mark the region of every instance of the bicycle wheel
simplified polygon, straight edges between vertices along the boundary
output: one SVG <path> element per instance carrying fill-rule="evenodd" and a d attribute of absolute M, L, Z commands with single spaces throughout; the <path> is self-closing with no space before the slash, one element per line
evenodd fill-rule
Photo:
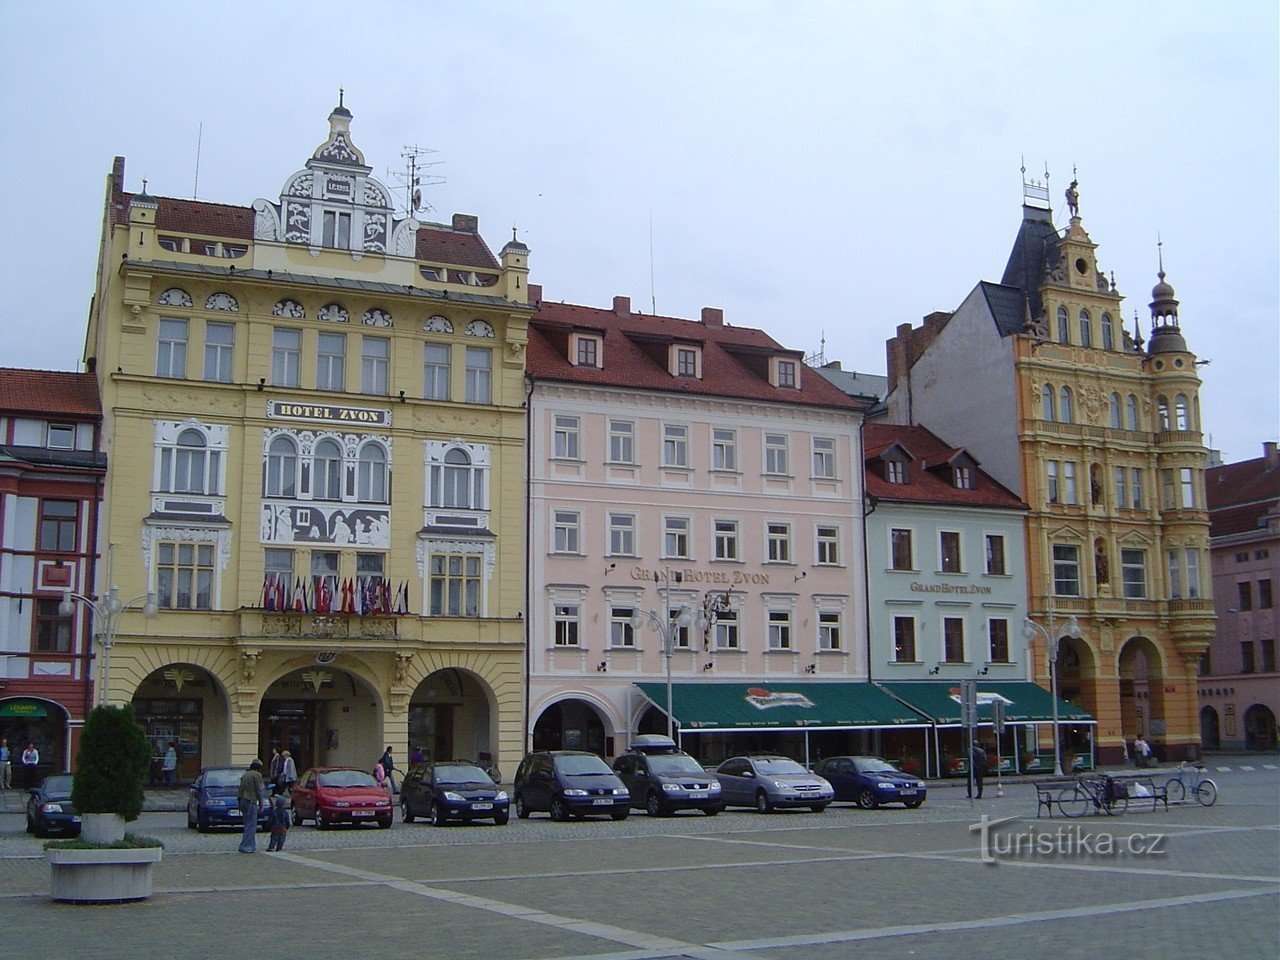
<path fill-rule="evenodd" d="M 1211 806 L 1216 802 L 1217 796 L 1217 790 L 1216 785 L 1212 780 L 1204 779 L 1195 787 L 1195 796 L 1197 801 L 1205 806 Z"/>
<path fill-rule="evenodd" d="M 1077 818 L 1083 816 L 1087 811 L 1092 800 L 1091 796 L 1088 791 L 1078 785 L 1066 788 L 1058 795 L 1057 802 L 1059 810 L 1063 816 L 1070 818 Z"/>
<path fill-rule="evenodd" d="M 1186 798 L 1186 789 L 1185 785 L 1181 779 L 1176 777 L 1167 781 L 1165 785 L 1168 799 L 1170 803 L 1182 803 Z"/>
<path fill-rule="evenodd" d="M 1126 797 L 1118 797 L 1107 801 L 1104 806 L 1105 811 L 1108 815 L 1117 816 L 1123 816 L 1127 811 L 1130 798 Z"/>

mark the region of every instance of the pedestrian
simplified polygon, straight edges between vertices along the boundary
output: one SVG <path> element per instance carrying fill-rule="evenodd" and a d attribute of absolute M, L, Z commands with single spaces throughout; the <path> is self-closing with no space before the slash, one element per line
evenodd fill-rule
<path fill-rule="evenodd" d="M 382 765 L 388 782 L 390 785 L 389 792 L 395 792 L 395 787 L 393 773 L 395 768 L 392 753 L 392 747 L 388 745 L 379 761 Z"/>
<path fill-rule="evenodd" d="M 414 746 L 410 756 L 410 761 L 412 765 L 417 765 L 425 762 L 425 757 L 421 746 Z"/>
<path fill-rule="evenodd" d="M 280 758 L 280 767 L 276 782 L 277 793 L 290 795 L 294 784 L 298 779 L 295 763 L 288 749 L 281 751 Z"/>
<path fill-rule="evenodd" d="M 392 789 L 390 779 L 381 760 L 375 764 L 374 771 L 374 777 L 378 787 L 385 792 L 389 798 L 392 794 Z"/>
<path fill-rule="evenodd" d="M 971 783 L 967 787 L 967 795 L 973 798 L 976 789 L 976 798 L 981 800 L 983 793 L 983 787 L 984 777 L 987 771 L 987 754 L 980 741 L 975 740 L 971 752 L 971 764 L 972 776 Z"/>
<path fill-rule="evenodd" d="M 28 788 L 37 786 L 36 777 L 36 770 L 40 761 L 40 755 L 34 743 L 29 741 L 21 756 L 21 765 L 23 769 L 24 785 Z"/>
<path fill-rule="evenodd" d="M 1150 745 L 1143 735 L 1139 733 L 1134 742 L 1136 765 L 1141 768 L 1150 766 L 1150 759 L 1152 751 Z"/>
<path fill-rule="evenodd" d="M 267 779 L 272 785 L 274 790 L 278 793 L 278 787 L 282 762 L 280 748 L 273 746 L 271 758 L 268 765 Z"/>
<path fill-rule="evenodd" d="M 255 758 L 241 778 L 237 793 L 237 802 L 243 818 L 243 834 L 238 849 L 242 853 L 256 853 L 256 835 L 260 803 L 266 799 L 266 786 L 261 772 L 263 763 Z"/>
<path fill-rule="evenodd" d="M 177 753 L 173 743 L 169 742 L 164 753 L 162 765 L 166 787 L 173 787 L 176 782 L 176 772 L 178 761 Z"/>
<path fill-rule="evenodd" d="M 290 814 L 285 796 L 277 795 L 273 802 L 269 819 L 270 839 L 267 851 L 271 852 L 282 851 L 290 824 Z"/>
<path fill-rule="evenodd" d="M 0 737 L 0 789 L 7 790 L 11 788 L 11 776 L 12 770 L 10 748 L 9 750 L 7 738 Z"/>

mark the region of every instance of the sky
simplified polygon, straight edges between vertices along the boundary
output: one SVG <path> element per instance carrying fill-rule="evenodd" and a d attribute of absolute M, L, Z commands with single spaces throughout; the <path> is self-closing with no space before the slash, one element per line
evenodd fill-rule
<path fill-rule="evenodd" d="M 1188 346 L 1202 359 L 1204 432 L 1228 462 L 1253 458 L 1280 432 L 1280 143 L 1277 87 L 1280 26 L 1274 1 L 1202 2 L 714 2 L 256 3 L 5 4 L 0 17 L 0 80 L 6 116 L 0 127 L 0 297 L 0 365 L 74 370 L 80 360 L 101 229 L 105 179 L 115 155 L 125 156 L 127 188 L 237 205 L 271 197 L 327 136 L 327 117 L 343 86 L 355 143 L 389 187 L 407 144 L 430 149 L 425 220 L 472 213 L 495 252 L 517 228 L 546 299 L 609 307 L 615 295 L 631 296 L 634 309 L 697 319 L 703 306 L 723 307 L 726 323 L 763 329 L 786 347 L 841 361 L 845 370 L 885 374 L 885 343 L 897 326 L 958 305 L 979 280 L 999 281 L 1021 218 L 1022 177 L 1049 178 L 1056 224 L 1067 225 L 1063 191 L 1076 171 L 1083 222 L 1122 295 L 1129 329 L 1136 309 L 1147 336 L 1159 238 Z"/>

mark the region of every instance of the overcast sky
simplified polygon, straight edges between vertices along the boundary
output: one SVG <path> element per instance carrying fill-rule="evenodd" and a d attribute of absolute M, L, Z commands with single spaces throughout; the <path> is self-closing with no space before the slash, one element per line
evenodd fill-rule
<path fill-rule="evenodd" d="M 847 369 L 884 374 L 886 341 L 897 325 L 958 304 L 979 280 L 999 280 L 1020 220 L 1022 158 L 1038 178 L 1048 164 L 1056 223 L 1067 223 L 1062 192 L 1078 168 L 1081 212 L 1104 271 L 1114 271 L 1129 329 L 1136 309 L 1146 337 L 1159 234 L 1187 342 L 1203 360 L 1205 429 L 1227 460 L 1252 459 L 1280 430 L 1278 271 L 1278 26 L 1275 0 L 1192 3 L 644 2 L 625 3 L 147 3 L 5 4 L 0 18 L 0 81 L 6 115 L 0 127 L 0 296 L 0 365 L 74 369 L 79 360 L 101 226 L 104 182 L 115 154 L 126 156 L 127 189 L 188 198 L 195 191 L 198 130 L 203 123 L 198 196 L 239 206 L 277 194 L 323 139 L 339 85 L 345 86 L 354 142 L 387 185 L 407 143 L 434 149 L 428 220 L 472 212 L 495 252 L 517 224 L 545 298 L 603 306 L 626 294 L 637 308 L 696 319 L 702 306 L 722 306 L 728 323 L 762 328 L 787 347 L 839 358 Z"/>

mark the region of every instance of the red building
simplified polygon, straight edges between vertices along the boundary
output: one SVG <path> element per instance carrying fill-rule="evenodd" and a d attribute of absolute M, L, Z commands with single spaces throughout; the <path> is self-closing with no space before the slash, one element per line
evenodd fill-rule
<path fill-rule="evenodd" d="M 0 735 L 8 739 L 16 786 L 26 779 L 18 761 L 28 741 L 34 743 L 41 757 L 35 777 L 70 768 L 78 748 L 80 730 L 93 703 L 91 634 L 88 616 L 83 634 L 73 634 L 72 620 L 58 611 L 65 589 L 93 596 L 99 507 L 107 457 L 99 448 L 102 414 L 94 374 L 0 368 Z"/>

